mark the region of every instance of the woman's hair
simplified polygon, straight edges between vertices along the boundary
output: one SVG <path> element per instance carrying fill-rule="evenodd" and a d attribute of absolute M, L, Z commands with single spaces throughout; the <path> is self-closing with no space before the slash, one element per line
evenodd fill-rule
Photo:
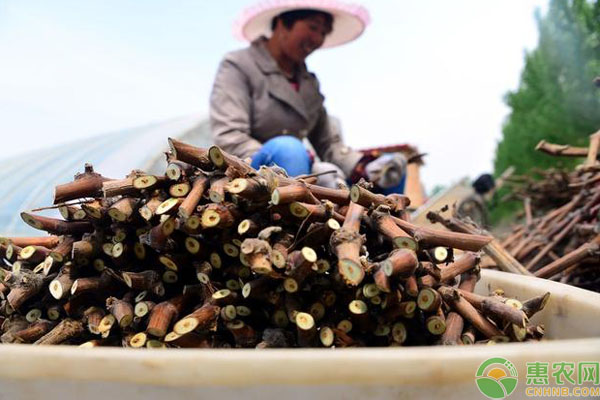
<path fill-rule="evenodd" d="M 315 16 L 320 15 L 324 17 L 327 26 L 329 31 L 331 31 L 333 23 L 333 16 L 329 13 L 323 11 L 311 9 L 299 9 L 282 13 L 272 19 L 271 24 L 271 30 L 274 30 L 278 19 L 280 20 L 286 29 L 290 30 L 296 21 L 306 19 Z"/>

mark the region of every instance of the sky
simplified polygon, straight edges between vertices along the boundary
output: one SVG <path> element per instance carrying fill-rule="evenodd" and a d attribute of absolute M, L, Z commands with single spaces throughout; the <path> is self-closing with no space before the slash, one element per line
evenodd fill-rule
<path fill-rule="evenodd" d="M 192 114 L 207 115 L 209 94 L 218 64 L 224 53 L 247 46 L 232 36 L 232 23 L 240 12 L 256 1 L 242 0 L 207 1 L 203 0 L 0 0 L 0 136 L 2 140 L 0 159 L 70 141 Z M 366 0 L 359 2 L 369 10 L 372 22 L 358 40 L 338 48 L 318 50 L 307 59 L 308 68 L 318 75 L 329 113 L 340 119 L 347 144 L 357 149 L 409 142 L 428 155 L 420 176 L 427 190 L 492 170 L 495 147 L 501 136 L 502 123 L 510 112 L 502 100 L 506 92 L 517 89 L 526 51 L 535 48 L 537 41 L 535 10 L 546 11 L 548 0 Z"/>

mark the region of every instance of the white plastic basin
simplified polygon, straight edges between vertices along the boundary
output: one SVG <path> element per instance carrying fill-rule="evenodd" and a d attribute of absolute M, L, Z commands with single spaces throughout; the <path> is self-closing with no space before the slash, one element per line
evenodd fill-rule
<path fill-rule="evenodd" d="M 45 400 L 86 399 L 110 400 L 123 398 L 129 400 L 170 399 L 347 399 L 484 399 L 475 384 L 475 373 L 480 363 L 491 357 L 503 357 L 511 361 L 518 369 L 519 383 L 509 399 L 526 398 L 526 361 L 559 362 L 600 361 L 600 294 L 544 280 L 485 270 L 477 289 L 482 294 L 501 286 L 508 295 L 523 299 L 549 291 L 553 294 L 545 309 L 533 319 L 545 324 L 549 342 L 441 347 L 353 349 L 227 350 L 136 350 L 112 348 L 83 349 L 66 346 L 37 347 L 26 345 L 0 345 L 0 400 L 41 399 Z"/>

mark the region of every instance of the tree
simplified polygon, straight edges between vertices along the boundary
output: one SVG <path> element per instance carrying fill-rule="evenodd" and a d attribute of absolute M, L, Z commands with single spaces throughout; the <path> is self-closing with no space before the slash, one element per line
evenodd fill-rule
<path fill-rule="evenodd" d="M 536 49 L 527 54 L 519 88 L 514 92 L 509 92 L 504 100 L 512 110 L 503 127 L 503 136 L 497 147 L 495 161 L 495 170 L 497 175 L 513 164 L 518 174 L 529 172 L 532 167 L 545 168 L 571 162 L 539 153 L 534 150 L 536 144 L 542 139 L 556 143 L 586 146 L 588 136 L 600 128 L 600 91 L 593 85 L 593 79 L 600 74 L 600 1 L 572 0 L 551 0 L 547 14 L 542 18 L 538 12 L 539 43 Z"/>
<path fill-rule="evenodd" d="M 600 89 L 596 88 L 593 81 L 600 73 L 600 0 L 551 0 L 547 14 L 542 17 L 538 11 L 536 16 L 539 32 L 539 41 L 536 49 L 525 55 L 525 63 L 518 90 L 506 94 L 505 101 L 512 110 L 504 124 L 502 138 L 497 147 L 494 166 L 496 176 L 512 165 L 518 174 L 532 173 L 532 168 L 546 168 L 560 166 L 569 167 L 574 165 L 578 160 L 553 157 L 534 151 L 536 144 L 543 139 L 549 142 L 579 146 L 587 146 L 588 136 L 600 129 Z M 498 210 L 494 210 L 491 218 L 495 221 L 516 208 L 502 201 Z"/>

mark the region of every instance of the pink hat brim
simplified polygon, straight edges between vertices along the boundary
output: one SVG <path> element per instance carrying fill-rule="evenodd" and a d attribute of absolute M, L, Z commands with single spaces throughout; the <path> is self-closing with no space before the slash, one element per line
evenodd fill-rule
<path fill-rule="evenodd" d="M 238 19 L 234 22 L 233 31 L 235 37 L 241 40 L 252 41 L 261 36 L 269 36 L 271 32 L 271 22 L 273 18 L 282 13 L 296 9 L 313 9 L 328 12 L 334 17 L 332 32 L 327 35 L 321 48 L 335 47 L 353 40 L 360 36 L 370 21 L 369 12 L 363 7 L 356 4 L 345 3 L 335 0 L 269 0 L 245 9 Z"/>

